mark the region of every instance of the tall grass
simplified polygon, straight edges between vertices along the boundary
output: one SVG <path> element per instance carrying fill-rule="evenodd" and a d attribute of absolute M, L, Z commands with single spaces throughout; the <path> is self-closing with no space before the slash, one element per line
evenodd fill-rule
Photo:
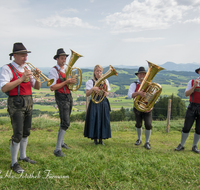
<path fill-rule="evenodd" d="M 150 140 L 151 150 L 146 150 L 143 146 L 145 138 L 143 133 L 142 139 L 143 143 L 139 146 L 133 145 L 137 139 L 134 121 L 126 122 L 111 122 L 112 134 L 112 138 L 104 141 L 105 146 L 99 145 L 94 145 L 90 139 L 83 137 L 84 123 L 78 122 L 71 123 L 70 127 L 65 134 L 65 141 L 71 149 L 63 151 L 66 156 L 61 158 L 56 157 L 52 154 L 56 145 L 56 141 L 59 123 L 59 119 L 53 119 L 46 116 L 38 117 L 33 119 L 33 129 L 29 138 L 27 150 L 27 156 L 37 161 L 37 164 L 33 165 L 23 162 L 19 164 L 26 172 L 21 176 L 10 171 L 10 155 L 9 140 L 12 133 L 11 127 L 7 118 L 1 118 L 0 130 L 1 134 L 0 143 L 0 171 L 0 188 L 3 189 L 121 189 L 200 189 L 200 179 L 199 175 L 200 167 L 200 163 L 199 154 L 196 154 L 191 151 L 194 128 L 191 132 L 185 146 L 185 150 L 181 152 L 175 152 L 174 148 L 179 144 L 180 140 L 181 129 L 183 125 L 183 120 L 171 121 L 170 133 L 166 133 L 166 121 L 153 121 L 154 126 Z"/>

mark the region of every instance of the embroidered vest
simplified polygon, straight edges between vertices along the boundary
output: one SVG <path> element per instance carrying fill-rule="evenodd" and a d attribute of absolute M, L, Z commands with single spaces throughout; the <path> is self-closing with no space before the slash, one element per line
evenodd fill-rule
<path fill-rule="evenodd" d="M 189 102 L 190 101 L 192 103 L 196 103 L 200 104 L 200 87 L 197 86 L 194 91 L 190 96 Z M 194 78 L 192 81 L 192 87 L 194 83 Z"/>
<path fill-rule="evenodd" d="M 63 82 L 65 78 L 65 73 L 60 72 L 57 68 L 56 65 L 54 68 L 57 70 L 59 77 L 57 81 L 56 82 L 57 84 Z M 67 85 L 64 86 L 56 91 L 60 92 L 58 93 L 61 93 L 65 94 L 65 92 L 68 94 L 70 94 L 70 91 Z"/>
<path fill-rule="evenodd" d="M 140 86 L 140 84 L 136 82 L 135 81 L 136 87 L 135 92 L 137 92 Z"/>
<path fill-rule="evenodd" d="M 29 82 L 22 82 L 20 85 L 20 91 L 19 95 L 32 95 L 31 86 L 30 80 Z M 18 86 L 15 87 L 15 88 L 9 91 L 9 96 L 14 96 L 18 95 Z M 13 79 L 10 82 L 17 80 L 18 78 L 11 66 L 8 63 L 8 65 L 11 70 L 13 75 Z M 15 69 L 15 70 L 19 77 L 22 77 L 23 73 L 22 73 Z"/>

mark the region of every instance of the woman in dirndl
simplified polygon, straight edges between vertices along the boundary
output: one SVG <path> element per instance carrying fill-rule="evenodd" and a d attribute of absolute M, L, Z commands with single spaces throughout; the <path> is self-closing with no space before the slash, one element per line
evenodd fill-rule
<path fill-rule="evenodd" d="M 102 139 L 106 139 L 111 138 L 110 117 L 110 105 L 108 100 L 106 97 L 109 93 L 110 89 L 109 83 L 107 79 L 105 79 L 105 81 L 106 85 L 104 85 L 105 95 L 105 98 L 101 102 L 97 104 L 90 100 L 87 111 L 84 132 L 84 137 L 92 138 L 90 139 L 94 140 L 94 145 L 102 144 L 100 145 L 105 145 L 102 140 Z M 93 79 L 91 79 L 86 82 L 86 97 L 90 96 L 93 92 L 97 93 L 101 90 L 100 89 L 99 87 L 94 87 L 96 81 L 101 77 L 103 70 L 102 66 L 98 65 L 94 66 Z M 100 141 L 98 143 L 97 139 L 98 140 Z"/>

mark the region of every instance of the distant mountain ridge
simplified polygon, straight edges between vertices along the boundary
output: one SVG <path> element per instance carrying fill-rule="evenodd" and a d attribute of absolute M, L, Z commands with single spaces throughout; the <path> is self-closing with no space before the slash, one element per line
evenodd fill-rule
<path fill-rule="evenodd" d="M 200 64 L 196 63 L 192 63 L 182 64 L 183 63 L 177 64 L 173 62 L 167 62 L 162 65 L 158 65 L 164 68 L 169 71 L 194 71 L 198 68 L 200 67 Z"/>
<path fill-rule="evenodd" d="M 200 67 L 200 64 L 196 63 L 179 64 L 177 64 L 173 62 L 167 62 L 161 65 L 158 65 L 164 68 L 169 71 L 188 71 L 193 72 L 198 68 Z M 137 69 L 141 66 L 136 66 L 120 65 L 111 65 L 115 68 L 126 69 Z M 43 72 L 41 73 L 48 74 L 51 68 L 52 67 L 37 67 Z M 79 69 L 83 69 L 84 71 L 91 70 L 93 71 L 94 67 L 83 67 Z M 148 65 L 144 68 L 148 69 Z M 107 67 L 102 67 L 105 68 Z"/>
<path fill-rule="evenodd" d="M 192 72 L 196 70 L 199 66 L 200 68 L 200 62 L 199 64 L 197 63 L 191 63 L 181 64 L 183 63 L 178 64 L 173 62 L 167 62 L 161 65 L 158 65 L 164 68 L 169 71 L 188 71 Z M 115 68 L 133 69 L 137 69 L 141 66 L 136 66 L 120 65 L 111 65 Z M 83 68 L 81 69 L 88 69 L 93 70 L 93 67 L 85 67 Z M 148 65 L 144 68 L 148 69 Z"/>

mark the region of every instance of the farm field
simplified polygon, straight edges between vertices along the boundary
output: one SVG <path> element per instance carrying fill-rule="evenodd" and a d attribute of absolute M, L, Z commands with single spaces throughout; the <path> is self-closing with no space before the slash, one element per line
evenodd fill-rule
<path fill-rule="evenodd" d="M 109 98 L 108 97 L 111 106 L 111 110 L 118 110 L 122 107 L 130 109 L 133 107 L 133 99 L 127 99 L 127 96 L 119 96 L 121 97 Z M 41 98 L 45 99 L 54 98 L 54 92 L 50 91 L 50 89 L 48 88 L 42 88 L 38 91 L 33 89 L 33 99 L 38 98 L 36 99 Z M 178 92 L 178 89 L 185 89 L 185 87 L 177 87 L 170 85 L 164 85 L 163 83 L 162 87 L 163 89 L 161 95 L 162 96 L 169 96 L 173 94 L 176 96 Z M 42 105 L 35 103 L 34 102 L 33 109 L 34 109 L 42 111 L 56 112 L 58 111 L 55 107 L 56 103 L 53 105 Z M 74 105 L 73 107 L 72 114 L 74 111 L 74 115 L 77 111 L 81 112 L 86 110 L 86 105 Z M 83 91 L 74 91 L 76 92 L 72 92 L 73 99 L 74 101 L 77 100 L 77 97 L 82 96 L 86 97 L 85 96 L 85 92 Z M 115 85 L 111 85 L 112 90 L 110 91 L 113 92 L 119 89 L 119 86 Z M 7 109 L 0 109 L 0 113 L 6 113 L 7 111 Z M 188 104 L 188 100 L 187 96 L 184 100 L 186 101 L 186 107 Z M 130 86 L 125 86 L 126 89 L 130 88 L 128 87 Z"/>

